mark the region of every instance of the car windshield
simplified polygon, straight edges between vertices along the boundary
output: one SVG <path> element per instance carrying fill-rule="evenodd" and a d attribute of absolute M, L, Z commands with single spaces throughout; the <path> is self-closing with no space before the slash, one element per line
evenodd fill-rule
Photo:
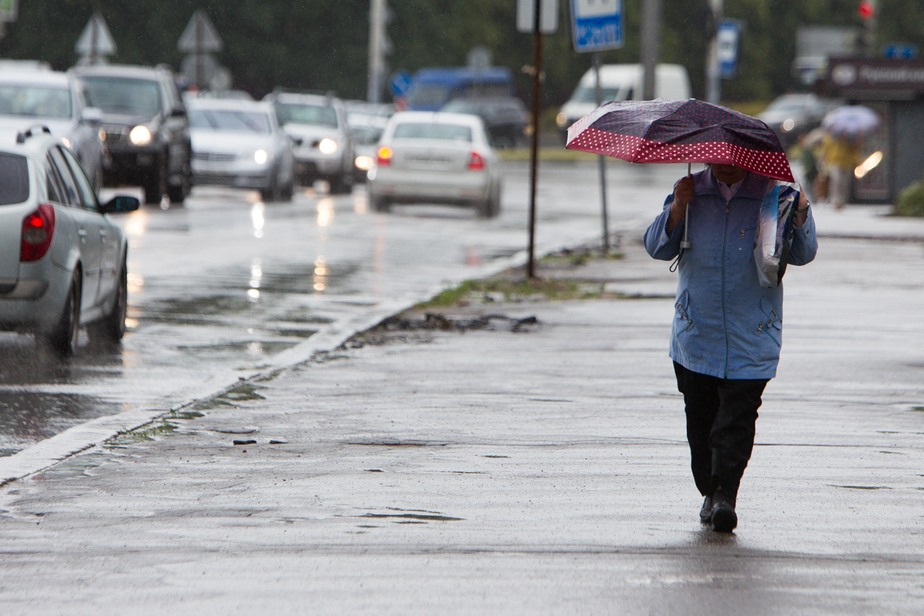
<path fill-rule="evenodd" d="M 250 132 L 260 134 L 271 134 L 271 124 L 268 114 L 257 111 L 247 111 L 224 109 L 196 109 L 189 111 L 189 126 L 193 129 L 201 129 L 218 131 L 241 132 Z"/>
<path fill-rule="evenodd" d="M 26 158 L 18 155 L 8 154 L 0 154 L 0 205 L 6 205 L 22 203 L 29 199 L 29 181 Z"/>
<path fill-rule="evenodd" d="M 114 77 L 87 76 L 83 78 L 88 90 L 88 97 L 92 105 L 101 109 L 106 113 L 138 116 L 150 118 L 158 114 L 162 108 L 159 85 L 156 81 L 141 79 Z"/>
<path fill-rule="evenodd" d="M 422 139 L 445 140 L 472 142 L 472 131 L 469 126 L 452 124 L 415 122 L 406 122 L 396 125 L 392 138 L 399 139 Z"/>
<path fill-rule="evenodd" d="M 337 128 L 338 124 L 336 112 L 332 106 L 326 105 L 297 104 L 280 102 L 276 102 L 275 105 L 279 122 L 283 125 L 291 123 L 313 125 Z"/>
<path fill-rule="evenodd" d="M 71 97 L 69 89 L 34 85 L 0 84 L 0 115 L 65 119 L 72 117 Z"/>
<path fill-rule="evenodd" d="M 633 95 L 633 88 L 601 87 L 601 101 L 614 101 L 631 100 Z M 571 99 L 572 102 L 596 103 L 596 90 L 595 86 L 586 87 L 582 86 L 576 90 Z"/>
<path fill-rule="evenodd" d="M 767 108 L 767 110 L 778 111 L 799 111 L 813 107 L 813 103 L 810 99 L 797 98 L 786 98 L 784 99 L 778 99 L 770 104 Z"/>

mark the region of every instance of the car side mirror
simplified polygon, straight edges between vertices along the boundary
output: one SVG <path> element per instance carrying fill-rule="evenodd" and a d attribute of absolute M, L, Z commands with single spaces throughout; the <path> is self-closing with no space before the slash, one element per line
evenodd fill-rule
<path fill-rule="evenodd" d="M 85 107 L 81 113 L 80 120 L 85 123 L 92 124 L 100 124 L 102 121 L 102 110 L 95 107 Z"/>
<path fill-rule="evenodd" d="M 185 108 L 181 107 L 174 107 L 170 114 L 173 117 L 186 117 L 187 115 Z"/>
<path fill-rule="evenodd" d="M 140 206 L 140 200 L 135 197 L 124 195 L 119 195 L 114 197 L 102 206 L 105 213 L 125 213 L 138 210 Z"/>

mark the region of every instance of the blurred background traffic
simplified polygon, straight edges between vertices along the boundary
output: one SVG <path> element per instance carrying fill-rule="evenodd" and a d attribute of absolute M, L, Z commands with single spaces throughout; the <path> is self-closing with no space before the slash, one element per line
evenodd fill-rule
<path fill-rule="evenodd" d="M 466 3 L 384 0 L 356 3 L 286 0 L 270 3 L 201 3 L 187 0 L 140 1 L 126 4 L 112 0 L 37 2 L 1 0 L 2 36 L 0 40 L 0 114 L 62 119 L 55 132 L 68 141 L 97 184 L 135 183 L 143 188 L 147 202 L 182 202 L 193 185 L 208 183 L 258 189 L 266 199 L 286 199 L 293 187 L 320 181 L 334 194 L 365 181 L 377 158 L 377 142 L 390 116 L 398 110 L 447 111 L 480 116 L 493 146 L 504 157 L 515 157 L 530 144 L 535 39 L 515 26 L 524 1 L 476 0 Z M 811 173 L 825 174 L 818 132 L 827 113 L 847 104 L 868 106 L 879 118 L 878 125 L 859 136 L 857 173 L 851 181 L 851 202 L 893 202 L 924 174 L 924 145 L 909 136 L 924 130 L 924 65 L 917 56 L 924 39 L 924 14 L 916 0 L 840 0 L 819 3 L 800 0 L 629 0 L 619 3 L 622 41 L 619 48 L 600 52 L 603 101 L 644 98 L 646 64 L 654 53 L 657 63 L 655 97 L 710 99 L 767 121 L 795 162 L 803 161 Z M 542 36 L 539 145 L 560 152 L 565 128 L 597 104 L 591 54 L 576 52 L 571 30 L 572 12 L 583 0 L 555 2 L 559 28 Z M 238 166 L 222 167 L 221 152 L 204 151 L 190 133 L 222 130 L 222 125 L 203 126 L 203 110 L 187 114 L 188 101 L 205 98 L 230 100 L 222 105 L 252 110 L 251 101 L 267 102 L 266 131 L 278 125 L 291 142 L 257 139 L 252 149 L 264 173 Z M 68 112 L 12 111 L 5 103 L 11 78 L 23 87 L 48 89 L 35 81 L 57 79 L 57 90 L 71 89 Z M 133 95 L 132 109 L 122 108 L 125 79 L 140 80 L 144 71 L 149 96 Z"/>

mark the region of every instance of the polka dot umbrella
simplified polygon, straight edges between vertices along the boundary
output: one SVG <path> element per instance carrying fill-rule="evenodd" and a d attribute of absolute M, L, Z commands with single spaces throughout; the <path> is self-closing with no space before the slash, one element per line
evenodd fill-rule
<path fill-rule="evenodd" d="M 569 127 L 566 148 L 606 155 L 631 162 L 650 163 L 704 163 L 731 164 L 768 177 L 788 182 L 795 181 L 784 150 L 774 132 L 763 121 L 727 108 L 694 99 L 679 101 L 664 99 L 649 101 L 629 101 L 605 103 Z"/>

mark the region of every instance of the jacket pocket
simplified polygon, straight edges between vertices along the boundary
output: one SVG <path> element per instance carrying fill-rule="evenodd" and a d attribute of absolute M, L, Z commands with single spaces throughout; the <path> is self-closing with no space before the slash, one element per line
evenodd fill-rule
<path fill-rule="evenodd" d="M 689 306 L 689 294 L 688 290 L 684 290 L 678 298 L 675 304 L 675 317 L 678 321 L 675 330 L 679 333 L 690 331 L 694 327 L 694 322 L 691 316 Z"/>
<path fill-rule="evenodd" d="M 782 322 L 782 317 L 774 306 L 763 296 L 760 301 L 760 313 L 764 319 L 757 324 L 757 333 L 767 335 L 775 342 L 777 346 L 781 346 Z"/>

